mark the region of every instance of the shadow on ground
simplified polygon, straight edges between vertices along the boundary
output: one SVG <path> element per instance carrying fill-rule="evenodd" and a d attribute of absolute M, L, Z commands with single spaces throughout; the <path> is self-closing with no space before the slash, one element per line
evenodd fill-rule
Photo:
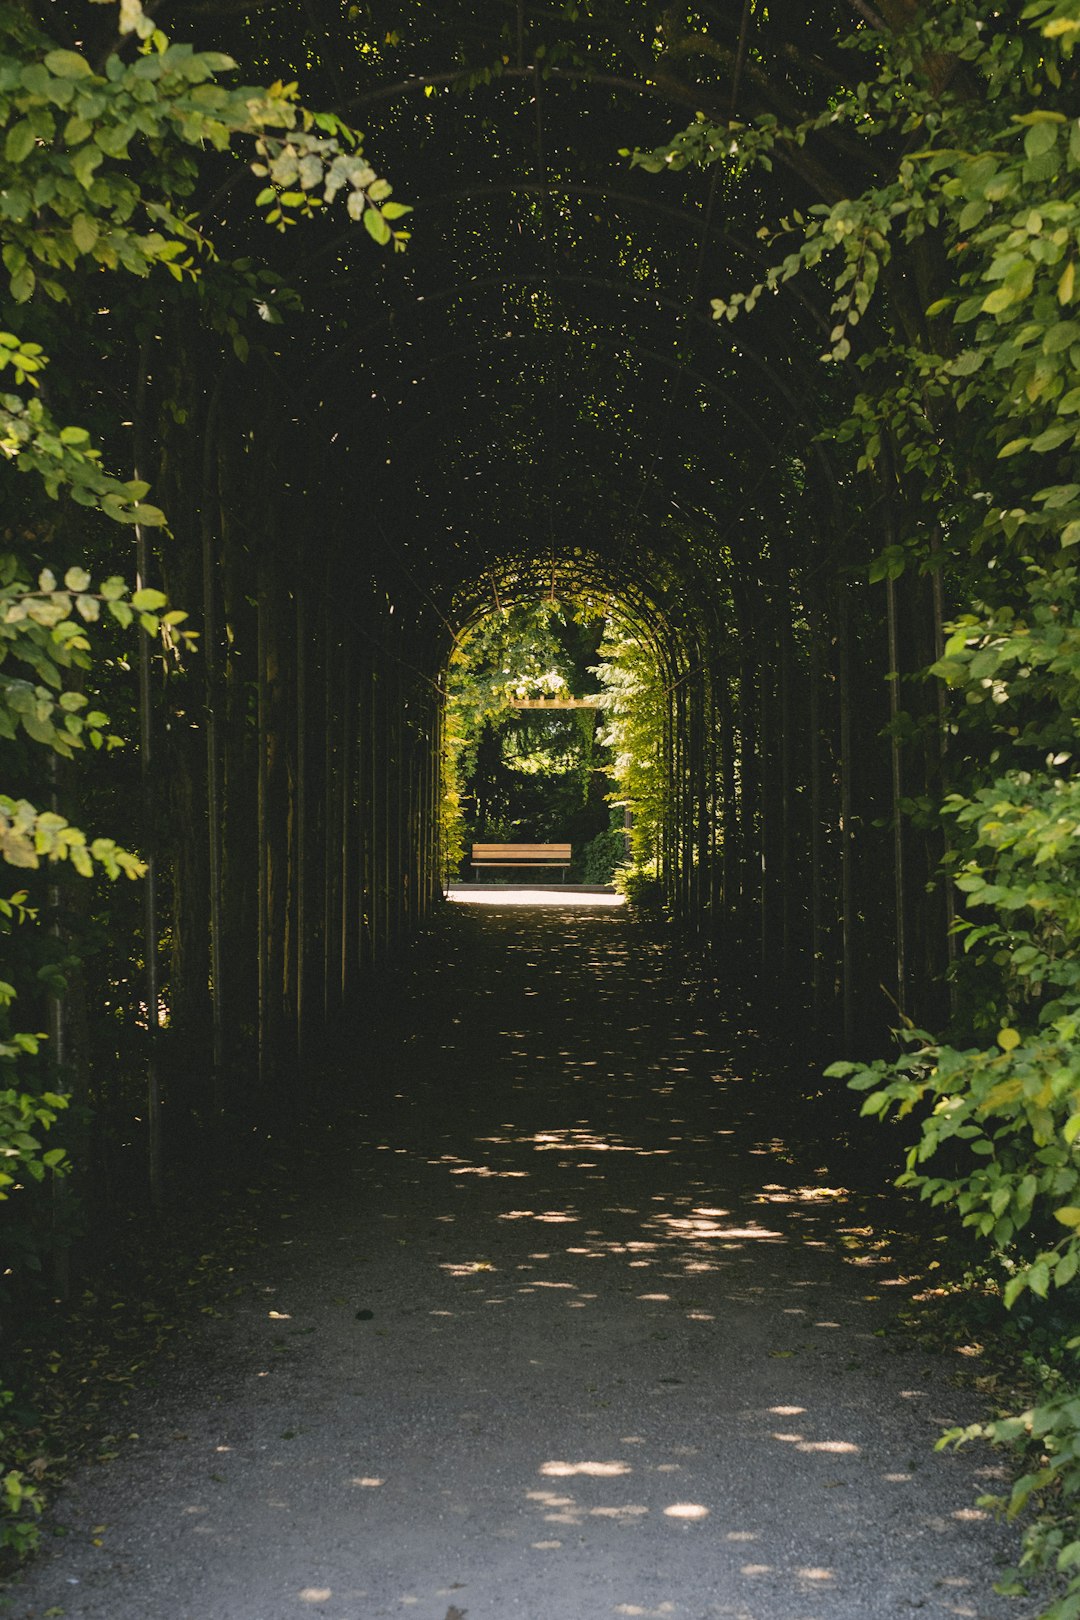
<path fill-rule="evenodd" d="M 167 1388 L 148 1386 L 128 1407 L 133 1438 L 115 1462 L 75 1478 L 59 1510 L 68 1534 L 13 1595 L 17 1620 L 53 1614 L 96 1620 L 281 1620 L 415 1615 L 426 1620 L 592 1620 L 601 1616 L 671 1616 L 678 1620 L 866 1620 L 920 1613 L 994 1619 L 1019 1612 L 991 1588 L 1010 1541 L 972 1503 L 998 1471 L 988 1455 L 935 1456 L 938 1430 L 977 1415 L 947 1366 L 889 1330 L 907 1281 L 870 1239 L 850 1194 L 791 1140 L 780 1103 L 713 1040 L 673 959 L 617 906 L 456 907 L 432 963 L 355 1044 L 346 1064 L 364 1104 L 334 1127 L 304 1200 L 281 1213 L 228 1315 L 208 1327 Z"/>

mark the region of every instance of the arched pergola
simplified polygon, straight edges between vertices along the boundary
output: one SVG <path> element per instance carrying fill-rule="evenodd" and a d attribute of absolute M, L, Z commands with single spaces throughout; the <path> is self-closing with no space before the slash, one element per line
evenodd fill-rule
<path fill-rule="evenodd" d="M 712 319 L 711 296 L 753 284 L 774 254 L 756 235 L 760 220 L 812 193 L 822 152 L 792 161 L 770 191 L 724 167 L 653 176 L 630 166 L 618 147 L 657 140 L 669 92 L 642 76 L 528 60 L 528 43 L 496 73 L 463 77 L 459 63 L 384 79 L 381 63 L 339 72 L 335 99 L 353 115 L 382 120 L 368 139 L 416 216 L 408 253 L 376 259 L 365 236 L 328 218 L 282 238 L 279 262 L 305 303 L 247 364 L 176 337 L 192 375 L 190 420 L 160 427 L 167 483 L 198 469 L 198 517 L 163 564 L 174 596 L 204 601 L 206 656 L 167 699 L 205 717 L 181 745 L 206 814 L 173 830 L 179 869 L 217 881 L 177 883 L 175 1014 L 192 1028 L 210 1011 L 218 1075 L 231 1046 L 257 1052 L 264 1077 L 305 1050 L 314 1031 L 346 1017 L 358 986 L 422 926 L 441 893 L 438 804 L 445 665 L 458 636 L 482 612 L 551 593 L 602 593 L 653 650 L 666 698 L 662 880 L 673 915 L 714 961 L 849 1043 L 891 1016 L 881 985 L 900 1003 L 929 993 L 946 951 L 943 901 L 925 890 L 934 855 L 889 826 L 904 788 L 895 745 L 885 740 L 901 642 L 931 658 L 937 602 L 923 580 L 870 587 L 864 565 L 887 538 L 895 494 L 886 482 L 853 505 L 854 457 L 826 431 L 858 384 L 852 367 L 819 365 L 829 326 L 825 297 L 812 279 L 783 285 L 736 324 Z M 243 178 L 232 177 L 214 195 L 226 212 Z M 547 25 L 531 17 L 532 49 Z"/>

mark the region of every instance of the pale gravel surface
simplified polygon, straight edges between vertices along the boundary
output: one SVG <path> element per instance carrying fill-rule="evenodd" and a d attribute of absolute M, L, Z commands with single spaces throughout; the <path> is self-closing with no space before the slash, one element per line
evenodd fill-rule
<path fill-rule="evenodd" d="M 979 1415 L 972 1397 L 954 1387 L 952 1366 L 885 1332 L 898 1294 L 893 1270 L 843 1259 L 837 1238 L 859 1218 L 816 1169 L 783 1151 L 784 1120 L 763 1120 L 765 1093 L 714 1047 L 660 948 L 637 936 L 623 912 L 581 908 L 460 912 L 456 946 L 397 1042 L 361 1048 L 355 1061 L 366 1086 L 387 1100 L 351 1133 L 342 1126 L 314 1190 L 247 1265 L 244 1293 L 178 1358 L 167 1386 L 137 1391 L 124 1419 L 137 1434 L 111 1463 L 79 1472 L 55 1509 L 68 1531 L 8 1596 L 7 1620 L 304 1620 L 415 1616 L 417 1620 L 590 1620 L 632 1616 L 684 1620 L 905 1620 L 914 1615 L 1020 1619 L 1032 1610 L 991 1590 L 1011 1540 L 972 1506 L 998 1468 L 987 1453 L 933 1454 L 940 1427 Z"/>

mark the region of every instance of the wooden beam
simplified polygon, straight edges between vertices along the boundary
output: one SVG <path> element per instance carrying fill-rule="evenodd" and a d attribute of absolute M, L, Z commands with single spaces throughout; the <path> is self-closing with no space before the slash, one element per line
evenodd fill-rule
<path fill-rule="evenodd" d="M 510 706 L 515 709 L 548 710 L 596 709 L 600 707 L 599 698 L 572 698 L 570 699 L 521 699 L 511 700 Z"/>

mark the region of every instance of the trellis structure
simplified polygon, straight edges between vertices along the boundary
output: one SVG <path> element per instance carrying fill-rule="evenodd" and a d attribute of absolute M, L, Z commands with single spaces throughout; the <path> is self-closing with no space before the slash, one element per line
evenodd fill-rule
<path fill-rule="evenodd" d="M 156 561 L 173 599 L 203 608 L 203 658 L 159 683 L 153 726 L 175 763 L 173 801 L 159 817 L 158 860 L 170 871 L 171 1019 L 213 1069 L 219 1106 L 249 1062 L 267 1083 L 288 1080 L 322 1031 L 348 1017 L 360 984 L 422 926 L 442 892 L 438 833 L 444 670 L 456 638 L 477 616 L 517 601 L 583 596 L 612 603 L 654 651 L 665 693 L 661 875 L 672 913 L 722 972 L 738 972 L 850 1047 L 881 1032 L 898 1006 L 933 1017 L 948 949 L 946 899 L 929 885 L 939 850 L 901 826 L 900 801 L 941 779 L 939 732 L 902 753 L 881 734 L 898 715 L 899 683 L 934 657 L 944 608 L 941 574 L 870 585 L 866 565 L 896 529 L 898 484 L 857 482 L 848 449 L 820 437 L 854 380 L 817 364 L 828 319 L 812 284 L 783 290 L 740 328 L 711 320 L 708 296 L 752 281 L 763 259 L 755 220 L 828 193 L 828 136 L 765 196 L 716 170 L 655 177 L 630 169 L 618 150 L 661 137 L 665 95 L 680 121 L 705 82 L 676 91 L 599 55 L 582 68 L 549 63 L 539 49 L 560 26 L 524 5 L 508 62 L 462 86 L 455 45 L 468 9 L 445 8 L 402 72 L 388 50 L 356 55 L 335 8 L 305 8 L 267 8 L 266 54 L 309 61 L 329 100 L 374 127 L 380 162 L 416 209 L 410 252 L 376 263 L 363 234 L 323 221 L 282 239 L 280 266 L 301 288 L 306 306 L 243 364 L 184 322 L 164 317 L 142 426 L 175 535 Z M 725 105 L 747 94 L 743 45 L 713 87 Z M 228 15 L 214 23 L 222 44 L 242 57 L 246 36 Z M 904 705 L 937 725 L 934 697 L 910 686 Z M 777 13 L 775 72 L 784 72 L 784 19 Z M 493 49 L 503 22 L 480 9 Z"/>

